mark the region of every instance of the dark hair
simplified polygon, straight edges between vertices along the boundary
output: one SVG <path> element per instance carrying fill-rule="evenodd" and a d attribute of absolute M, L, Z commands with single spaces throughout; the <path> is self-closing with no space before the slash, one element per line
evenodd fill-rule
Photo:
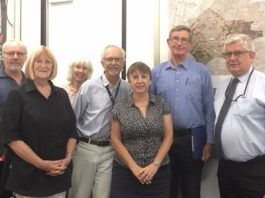
<path fill-rule="evenodd" d="M 127 72 L 127 77 L 129 80 L 129 76 L 133 73 L 138 70 L 139 71 L 145 74 L 148 74 L 150 77 L 151 80 L 151 72 L 150 67 L 146 64 L 142 62 L 136 62 L 132 64 L 129 68 Z"/>

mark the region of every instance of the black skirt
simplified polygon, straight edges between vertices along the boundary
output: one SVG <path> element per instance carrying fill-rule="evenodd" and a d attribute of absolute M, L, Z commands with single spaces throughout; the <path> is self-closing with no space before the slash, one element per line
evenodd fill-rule
<path fill-rule="evenodd" d="M 171 172 L 169 164 L 160 167 L 158 171 L 154 177 L 151 184 L 148 185 L 142 184 L 139 181 L 132 173 L 128 168 L 124 167 L 119 164 L 114 160 L 113 163 L 112 175 L 111 194 L 111 198 L 162 198 L 169 197 L 170 177 Z"/>

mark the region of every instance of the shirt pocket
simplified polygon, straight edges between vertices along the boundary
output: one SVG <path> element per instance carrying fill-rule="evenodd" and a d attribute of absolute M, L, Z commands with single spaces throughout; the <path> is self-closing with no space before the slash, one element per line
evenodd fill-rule
<path fill-rule="evenodd" d="M 202 86 L 200 82 L 198 81 L 188 81 L 187 84 L 187 90 L 186 88 L 187 93 L 187 97 L 191 99 L 197 99 L 195 100 L 199 102 L 201 101 L 202 93 Z"/>
<path fill-rule="evenodd" d="M 240 97 L 236 102 L 234 106 L 234 115 L 236 116 L 245 117 L 250 115 L 254 113 L 258 110 L 258 106 L 256 100 L 254 98 L 250 98 Z"/>

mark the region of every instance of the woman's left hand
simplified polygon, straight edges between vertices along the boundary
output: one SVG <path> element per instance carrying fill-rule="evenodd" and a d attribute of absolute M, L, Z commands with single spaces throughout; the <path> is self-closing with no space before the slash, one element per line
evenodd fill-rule
<path fill-rule="evenodd" d="M 67 168 L 67 167 L 71 161 L 71 158 L 67 158 L 63 159 L 59 162 L 61 163 L 57 165 L 62 168 L 60 169 L 62 170 L 57 170 L 48 172 L 45 174 L 52 176 L 58 176 L 63 174 Z"/>
<path fill-rule="evenodd" d="M 154 177 L 157 172 L 159 167 L 156 164 L 152 163 L 148 165 L 149 166 L 144 167 L 142 172 L 141 175 L 141 180 L 143 184 L 151 184 L 152 182 L 153 177 Z"/>

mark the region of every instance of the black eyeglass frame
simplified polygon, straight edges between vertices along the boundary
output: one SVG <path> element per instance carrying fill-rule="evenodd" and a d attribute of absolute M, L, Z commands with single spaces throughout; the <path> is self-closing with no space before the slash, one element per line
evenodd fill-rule
<path fill-rule="evenodd" d="M 231 58 L 233 56 L 237 57 L 237 58 L 241 56 L 243 54 L 252 52 L 253 51 L 249 51 L 245 50 L 246 51 L 238 51 L 228 52 L 224 52 L 222 55 L 223 58 Z"/>

